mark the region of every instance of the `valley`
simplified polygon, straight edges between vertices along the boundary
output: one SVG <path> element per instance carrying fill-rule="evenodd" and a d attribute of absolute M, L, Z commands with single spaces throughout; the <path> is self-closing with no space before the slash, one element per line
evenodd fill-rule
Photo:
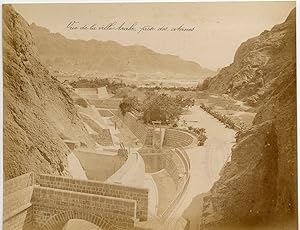
<path fill-rule="evenodd" d="M 195 62 L 184 60 L 175 55 L 161 54 L 141 45 L 125 46 L 113 41 L 69 39 L 33 23 L 29 24 L 10 4 L 3 7 L 4 33 L 3 37 L 4 61 L 4 228 L 26 230 L 77 230 L 82 229 L 91 230 L 126 229 L 185 230 L 296 229 L 297 223 L 296 79 L 295 28 L 295 8 L 291 11 L 286 20 L 261 34 L 242 43 L 235 55 L 234 62 L 217 73 L 201 66 Z"/>

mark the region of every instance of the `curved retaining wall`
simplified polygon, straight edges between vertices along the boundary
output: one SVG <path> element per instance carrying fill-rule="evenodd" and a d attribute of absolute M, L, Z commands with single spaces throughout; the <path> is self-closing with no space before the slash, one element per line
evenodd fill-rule
<path fill-rule="evenodd" d="M 187 171 L 186 170 L 183 163 L 178 155 L 176 151 L 172 150 L 170 154 L 169 153 L 165 159 L 165 168 L 172 178 L 174 182 L 177 187 L 180 186 L 181 178 L 181 174 L 183 174 Z"/>
<path fill-rule="evenodd" d="M 165 134 L 163 145 L 168 146 L 175 147 L 185 147 L 191 145 L 194 141 L 194 137 L 190 134 L 187 132 L 181 130 L 175 129 L 166 129 Z"/>
<path fill-rule="evenodd" d="M 146 163 L 146 172 L 153 173 L 165 169 L 169 173 L 178 189 L 178 192 L 173 200 L 168 206 L 159 216 L 163 221 L 169 216 L 172 211 L 176 206 L 181 199 L 186 190 L 189 183 L 190 177 L 190 160 L 186 152 L 185 152 L 184 148 L 180 147 L 181 148 L 175 148 L 174 150 L 170 150 L 167 154 L 156 153 L 152 153 L 151 150 L 147 151 L 147 149 L 141 150 L 142 157 Z"/>
<path fill-rule="evenodd" d="M 177 182 L 179 189 L 179 190 L 175 198 L 169 205 L 161 215 L 160 213 L 160 217 L 163 221 L 166 220 L 181 199 L 186 190 L 190 180 L 190 161 L 188 156 L 184 150 L 183 148 L 179 149 L 175 149 L 175 151 L 174 155 L 179 158 L 182 165 L 184 169 L 184 172 L 182 172 L 184 175 L 180 181 L 177 181 Z"/>
<path fill-rule="evenodd" d="M 123 164 L 119 170 L 118 170 L 111 176 L 106 180 L 107 183 L 111 183 L 120 184 L 128 186 L 133 186 L 140 187 L 143 185 L 145 177 L 145 166 L 143 158 L 137 153 L 133 153 L 129 154 L 127 159 L 125 163 Z"/>

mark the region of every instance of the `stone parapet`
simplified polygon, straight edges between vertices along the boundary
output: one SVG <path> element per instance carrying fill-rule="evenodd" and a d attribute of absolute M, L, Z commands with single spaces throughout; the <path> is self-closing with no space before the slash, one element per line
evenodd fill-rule
<path fill-rule="evenodd" d="M 136 200 L 137 202 L 137 211 L 136 218 L 142 221 L 147 220 L 148 204 L 148 189 L 127 186 L 105 183 L 94 181 L 79 180 L 65 177 L 61 177 L 49 175 L 45 175 L 37 175 L 36 180 L 38 185 L 45 187 L 60 189 L 78 192 L 81 192 L 106 196 Z"/>
<path fill-rule="evenodd" d="M 6 195 L 11 194 L 17 191 L 32 185 L 34 184 L 34 173 L 32 172 L 30 172 L 17 177 L 16 177 L 4 182 L 3 195 L 6 196 Z"/>
<path fill-rule="evenodd" d="M 85 212 L 90 213 L 98 213 L 104 218 L 118 226 L 122 227 L 127 228 L 133 227 L 136 216 L 136 201 L 128 199 L 97 195 L 50 188 L 42 187 L 35 187 L 32 200 L 33 206 L 34 222 L 42 227 L 47 221 L 49 216 L 55 215 L 69 211 Z"/>

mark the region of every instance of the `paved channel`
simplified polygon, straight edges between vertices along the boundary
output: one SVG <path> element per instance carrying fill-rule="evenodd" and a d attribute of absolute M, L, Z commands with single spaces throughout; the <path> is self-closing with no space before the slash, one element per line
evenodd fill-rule
<path fill-rule="evenodd" d="M 213 185 L 213 184 L 219 177 L 219 173 L 225 162 L 230 159 L 231 148 L 235 142 L 235 131 L 225 127 L 226 126 L 198 106 L 194 106 L 190 109 L 191 113 L 182 116 L 180 120 L 185 120 L 188 126 L 204 128 L 206 129 L 206 134 L 208 138 L 203 146 L 199 146 L 188 149 L 186 151 L 190 159 L 191 165 L 191 173 L 190 182 L 187 190 L 167 220 L 166 220 L 161 229 L 168 230 L 173 230 L 180 229 L 179 225 L 180 219 L 184 211 L 189 205 L 197 194 L 208 192 Z"/>

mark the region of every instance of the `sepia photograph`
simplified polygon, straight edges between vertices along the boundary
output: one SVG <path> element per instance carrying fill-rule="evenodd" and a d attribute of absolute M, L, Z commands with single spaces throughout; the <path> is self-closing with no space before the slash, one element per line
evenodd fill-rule
<path fill-rule="evenodd" d="M 5 230 L 298 230 L 297 153 L 296 25 L 296 1 L 174 2 L 70 3 L 2 3 L 3 105 L 3 205 L 2 226 Z"/>

